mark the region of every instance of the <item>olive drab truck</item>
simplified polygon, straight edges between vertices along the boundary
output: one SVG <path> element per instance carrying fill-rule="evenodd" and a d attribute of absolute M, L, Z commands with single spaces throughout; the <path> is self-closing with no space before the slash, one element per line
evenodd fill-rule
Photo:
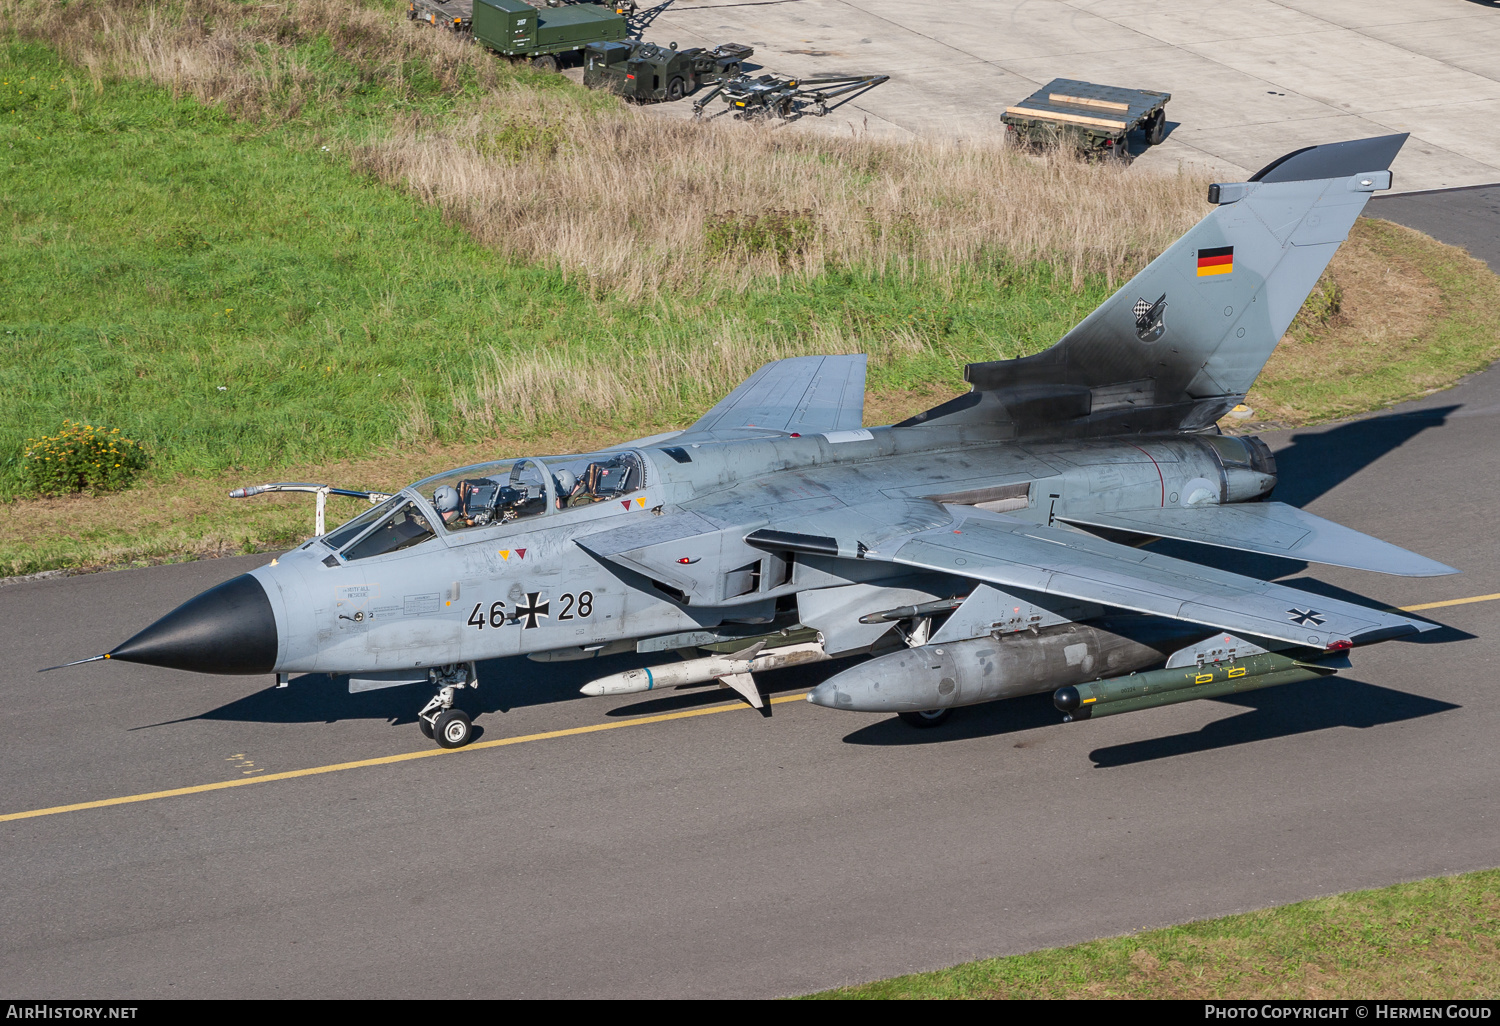
<path fill-rule="evenodd" d="M 606 89 L 634 102 L 675 101 L 692 93 L 702 84 L 722 82 L 739 74 L 742 62 L 754 53 L 750 46 L 729 42 L 711 50 L 696 47 L 679 50 L 675 42 L 665 47 L 653 42 L 627 41 L 591 43 L 585 50 L 584 85 L 590 88 Z"/>
<path fill-rule="evenodd" d="M 474 0 L 472 30 L 475 40 L 501 55 L 514 58 L 528 57 L 541 70 L 556 70 L 561 59 L 593 43 L 625 39 L 627 35 L 626 17 L 614 9 L 592 4 L 573 4 L 558 8 L 536 8 L 519 0 Z"/>

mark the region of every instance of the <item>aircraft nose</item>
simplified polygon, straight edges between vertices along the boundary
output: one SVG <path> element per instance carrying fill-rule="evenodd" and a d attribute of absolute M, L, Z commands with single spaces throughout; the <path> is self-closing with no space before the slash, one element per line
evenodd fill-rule
<path fill-rule="evenodd" d="M 257 578 L 247 573 L 207 591 L 186 602 L 108 653 L 108 658 L 204 673 L 229 674 L 261 674 L 273 671 L 278 651 L 278 638 L 273 609 L 264 587 Z"/>

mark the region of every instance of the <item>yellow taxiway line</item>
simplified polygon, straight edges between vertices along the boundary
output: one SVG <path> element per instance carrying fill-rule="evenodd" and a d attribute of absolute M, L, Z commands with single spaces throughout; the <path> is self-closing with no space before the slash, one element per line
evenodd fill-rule
<path fill-rule="evenodd" d="M 183 796 L 274 781 L 285 780 L 355 769 L 387 765 L 439 756 L 456 755 L 480 750 L 676 720 L 750 708 L 741 702 L 703 708 L 478 742 L 458 749 L 437 748 L 246 778 L 236 779 L 0 815 L 0 822 L 4 822 Z M 768 699 L 770 705 L 805 700 L 805 692 Z"/>
<path fill-rule="evenodd" d="M 1490 601 L 1500 599 L 1500 593 L 1455 599 L 1402 607 L 1395 607 L 1395 611 L 1404 612 L 1415 612 L 1430 609 L 1460 605 Z"/>
<path fill-rule="evenodd" d="M 459 749 L 437 748 L 264 775 L 31 810 L 0 815 L 0 822 L 5 822 L 176 797 L 348 770 L 373 767 L 441 756 L 454 755 L 487 749 L 683 719 L 750 708 L 742 703 L 733 703 L 677 712 L 478 742 Z M 1483 595 L 1394 608 L 1394 612 L 1409 612 L 1498 600 L 1500 593 Z M 768 699 L 771 705 L 804 700 L 805 692 Z"/>

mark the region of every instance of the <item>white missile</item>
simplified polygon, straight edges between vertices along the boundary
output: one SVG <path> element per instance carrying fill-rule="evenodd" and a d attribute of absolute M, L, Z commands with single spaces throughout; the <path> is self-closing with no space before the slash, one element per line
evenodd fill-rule
<path fill-rule="evenodd" d="M 822 661 L 830 658 L 819 643 L 809 642 L 762 651 L 759 645 L 733 655 L 715 655 L 672 664 L 629 670 L 599 678 L 586 684 L 581 690 L 582 694 L 593 697 L 627 694 L 719 681 L 721 686 L 732 687 L 758 708 L 761 704 L 750 673 Z"/>

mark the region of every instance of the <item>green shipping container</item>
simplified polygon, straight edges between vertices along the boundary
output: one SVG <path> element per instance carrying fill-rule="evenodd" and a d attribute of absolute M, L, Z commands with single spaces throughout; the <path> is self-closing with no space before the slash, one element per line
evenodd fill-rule
<path fill-rule="evenodd" d="M 591 4 L 573 4 L 558 8 L 537 9 L 519 0 L 474 0 L 472 29 L 475 39 L 504 56 L 533 56 L 579 50 L 591 43 L 626 39 L 627 34 L 626 18 L 614 10 Z"/>

